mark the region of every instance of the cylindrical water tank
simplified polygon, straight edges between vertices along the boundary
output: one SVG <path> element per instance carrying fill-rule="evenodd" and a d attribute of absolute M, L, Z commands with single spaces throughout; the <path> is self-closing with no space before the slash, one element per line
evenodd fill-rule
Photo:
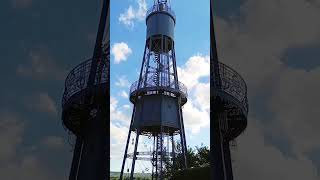
<path fill-rule="evenodd" d="M 141 129 L 143 131 L 147 131 L 152 132 L 152 127 L 158 127 L 162 126 L 174 131 L 180 129 L 179 122 L 180 121 L 179 116 L 179 108 L 178 102 L 176 98 L 164 95 L 155 95 L 150 95 L 144 96 L 139 100 L 135 103 L 136 107 L 134 114 L 133 127 Z M 150 130 L 147 129 L 150 128 Z"/>
<path fill-rule="evenodd" d="M 146 20 L 147 28 L 147 40 L 150 36 L 157 35 L 164 35 L 169 37 L 172 39 L 174 39 L 174 32 L 175 20 L 173 16 L 170 12 L 166 11 L 156 11 L 150 14 L 149 14 Z"/>

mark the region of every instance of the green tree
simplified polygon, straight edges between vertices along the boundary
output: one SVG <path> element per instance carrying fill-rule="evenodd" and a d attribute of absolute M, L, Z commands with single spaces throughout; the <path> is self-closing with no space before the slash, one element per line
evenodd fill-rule
<path fill-rule="evenodd" d="M 201 145 L 203 146 L 199 147 L 196 146 L 197 154 L 197 163 L 198 167 L 204 166 L 205 165 L 209 165 L 210 161 L 210 156 L 209 158 L 210 152 L 210 151 L 208 147 L 206 146 Z"/>
<path fill-rule="evenodd" d="M 189 168 L 198 168 L 206 166 L 209 166 L 210 159 L 209 158 L 210 151 L 208 147 L 204 146 L 203 147 L 203 143 L 200 148 L 196 146 L 194 150 L 190 147 L 187 148 L 186 156 L 188 169 Z M 174 162 L 170 161 L 169 159 L 165 159 L 164 163 L 165 165 L 164 172 L 165 178 L 170 179 L 174 176 L 173 175 L 184 167 L 183 163 L 183 159 L 182 156 L 183 156 L 180 143 L 177 143 L 177 152 L 176 157 Z"/>

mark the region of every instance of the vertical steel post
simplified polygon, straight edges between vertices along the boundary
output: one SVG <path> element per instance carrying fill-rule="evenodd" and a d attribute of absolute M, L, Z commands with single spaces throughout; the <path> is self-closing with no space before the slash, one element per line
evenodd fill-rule
<path fill-rule="evenodd" d="M 155 146 L 156 140 L 154 135 L 153 138 L 154 136 L 153 144 L 153 148 L 152 161 L 151 160 L 152 164 L 152 180 L 154 179 L 154 168 L 155 154 Z"/>
<path fill-rule="evenodd" d="M 175 149 L 174 138 L 174 134 L 172 134 L 172 161 L 173 169 L 175 166 Z"/>
<path fill-rule="evenodd" d="M 107 16 L 108 15 L 109 5 L 109 1 L 111 0 L 104 0 L 103 3 L 102 11 L 100 16 L 100 20 L 97 34 L 95 46 L 92 59 L 91 68 L 89 76 L 87 85 L 88 87 L 92 87 L 94 84 L 95 79 L 96 75 L 97 69 L 98 60 L 101 59 L 102 51 L 102 45 L 103 37 L 105 29 Z"/>
<path fill-rule="evenodd" d="M 134 152 L 133 156 L 133 160 L 132 164 L 131 171 L 130 179 L 133 180 L 134 171 L 136 158 L 137 152 L 138 143 L 140 131 L 140 129 L 137 129 L 137 132 L 135 142 Z"/>
<path fill-rule="evenodd" d="M 76 143 L 74 149 L 74 153 L 72 161 L 71 170 L 70 169 L 69 179 L 71 180 L 76 179 L 78 172 L 81 156 L 82 152 L 82 146 L 83 148 L 82 143 L 83 145 L 82 139 L 79 135 L 77 138 L 76 136 Z"/>
<path fill-rule="evenodd" d="M 212 157 L 211 155 L 210 162 L 212 168 L 213 166 L 213 170 L 211 173 L 211 177 L 214 179 L 218 179 L 225 180 L 224 157 L 220 155 L 224 154 L 221 146 L 222 142 L 222 135 L 220 131 L 221 129 L 219 115 L 222 112 L 220 99 L 216 95 L 216 91 L 219 91 L 221 88 L 221 80 L 219 74 L 219 70 L 217 50 L 215 38 L 213 19 L 213 0 L 210 0 L 210 29 L 211 33 L 210 40 L 210 66 L 213 71 L 211 81 L 212 86 L 213 84 L 213 91 L 211 91 L 210 99 L 212 110 L 211 114 L 212 120 L 210 124 L 211 130 L 211 138 L 210 142 L 211 146 L 211 151 Z"/>
<path fill-rule="evenodd" d="M 152 51 L 151 52 L 152 44 L 152 40 L 153 40 L 151 36 L 149 39 L 149 46 L 147 58 L 147 62 L 146 65 L 149 66 L 149 62 L 151 53 Z M 145 75 L 143 81 L 144 79 L 144 88 L 146 86 L 148 75 L 148 71 L 147 73 L 148 69 L 146 69 Z M 142 80 L 139 80 L 139 84 L 140 82 Z M 146 47 L 147 49 L 147 45 L 146 43 Z M 142 74 L 141 72 L 140 77 Z M 146 59 L 142 60 L 145 61 L 145 60 Z"/>
<path fill-rule="evenodd" d="M 158 148 L 159 138 L 157 133 L 156 147 L 156 169 L 155 167 L 156 171 L 156 180 L 158 179 Z"/>
<path fill-rule="evenodd" d="M 124 179 L 123 178 L 123 173 L 126 160 L 127 156 L 128 147 L 130 139 L 132 127 L 132 125 L 135 113 L 135 109 L 136 107 L 134 106 L 132 115 L 130 124 L 129 129 L 127 140 L 125 149 L 124 156 L 121 169 L 120 176 L 120 180 Z"/>
<path fill-rule="evenodd" d="M 186 139 L 185 135 L 184 122 L 183 120 L 182 109 L 180 105 L 181 122 L 182 124 L 183 140 L 185 151 L 185 152 L 187 155 L 187 150 Z M 185 155 L 185 168 L 188 168 L 188 163 L 186 155 Z M 181 98 L 180 96 L 179 98 Z M 181 99 L 180 100 L 181 102 Z"/>

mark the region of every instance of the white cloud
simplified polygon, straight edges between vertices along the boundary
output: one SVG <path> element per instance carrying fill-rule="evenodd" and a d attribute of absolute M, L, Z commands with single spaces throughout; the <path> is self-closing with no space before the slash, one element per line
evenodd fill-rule
<path fill-rule="evenodd" d="M 284 67 L 281 59 L 284 53 L 288 48 L 307 45 L 319 42 L 320 36 L 318 32 L 320 31 L 320 23 L 317 19 L 320 15 L 319 7 L 312 5 L 311 1 L 295 0 L 282 0 L 281 2 L 274 0 L 265 1 L 263 0 L 246 0 L 241 8 L 241 21 L 236 21 L 228 20 L 217 17 L 215 18 L 216 38 L 218 49 L 218 53 L 220 61 L 225 63 L 238 71 L 245 79 L 249 86 L 251 95 L 255 94 L 259 90 L 265 88 L 267 83 L 272 84 L 275 79 L 280 75 Z"/>
<path fill-rule="evenodd" d="M 64 139 L 62 137 L 54 136 L 49 136 L 45 138 L 44 138 L 42 142 L 46 147 L 53 149 L 60 149 L 64 147 Z"/>
<path fill-rule="evenodd" d="M 193 134 L 195 134 L 199 132 L 202 127 L 208 127 L 210 123 L 210 119 L 209 115 L 210 111 L 210 82 L 205 83 L 198 81 L 202 78 L 207 77 L 209 80 L 210 68 L 209 56 L 196 55 L 189 58 L 185 64 L 181 67 L 177 68 L 179 80 L 187 86 L 188 90 L 188 101 L 183 108 L 183 112 L 184 122 L 186 129 L 190 129 Z"/>
<path fill-rule="evenodd" d="M 18 119 L 15 115 L 7 113 L 4 113 L 0 112 L 0 158 L 0 162 L 6 163 L 6 162 L 14 157 L 16 153 L 16 147 L 20 145 L 22 141 L 22 137 L 24 130 L 24 124 L 18 120 Z M 3 165 L 4 164 L 0 163 L 0 168 L 2 164 Z"/>
<path fill-rule="evenodd" d="M 210 123 L 210 116 L 208 111 L 204 110 L 204 107 L 195 106 L 192 99 L 189 98 L 188 102 L 184 105 L 183 110 L 184 126 L 185 124 L 186 129 L 190 129 L 193 134 L 199 133 L 200 129 L 203 127 L 208 127 Z"/>
<path fill-rule="evenodd" d="M 0 168 L 0 178 L 3 179 L 26 179 L 41 180 L 45 179 L 47 180 L 64 179 L 68 179 L 66 178 L 61 177 L 63 176 L 57 174 L 52 170 L 46 166 L 47 162 L 43 162 L 37 157 L 33 155 L 26 155 L 17 161 L 13 161 L 7 164 Z"/>
<path fill-rule="evenodd" d="M 125 13 L 120 14 L 119 21 L 125 25 L 131 27 L 135 26 L 134 25 L 133 21 L 135 18 L 135 14 L 134 14 L 132 6 L 129 6 L 129 7 Z"/>
<path fill-rule="evenodd" d="M 299 157 L 295 158 L 291 157 L 287 157 L 282 153 L 275 147 L 271 145 L 267 145 L 265 142 L 265 138 L 262 133 L 261 125 L 257 124 L 258 121 L 254 119 L 249 119 L 250 124 L 249 122 L 246 132 L 239 138 L 237 147 L 232 153 L 234 177 L 237 177 L 237 179 L 256 180 L 268 180 L 272 179 L 279 180 L 299 180 L 301 179 L 316 180 L 320 178 L 317 175 L 316 169 L 314 165 L 311 161 L 304 157 Z"/>
<path fill-rule="evenodd" d="M 195 86 L 193 95 L 195 96 L 195 103 L 197 103 L 197 105 L 203 107 L 200 109 L 206 110 L 208 113 L 210 110 L 210 83 L 200 83 Z"/>
<path fill-rule="evenodd" d="M 135 21 L 142 21 L 146 18 L 145 17 L 147 10 L 147 4 L 145 0 L 138 0 L 138 7 L 137 9 L 132 7 L 130 4 L 129 8 L 126 11 L 126 12 L 120 14 L 119 18 L 119 22 L 130 28 L 133 28 L 134 26 Z"/>
<path fill-rule="evenodd" d="M 179 80 L 180 81 L 186 85 L 188 89 L 192 89 L 196 85 L 199 83 L 199 79 L 203 77 L 209 77 L 210 71 L 210 57 L 208 56 L 197 55 L 190 57 L 183 67 L 178 67 L 177 69 Z"/>
<path fill-rule="evenodd" d="M 28 106 L 32 109 L 34 109 L 41 112 L 45 112 L 50 114 L 57 115 L 57 109 L 56 104 L 52 98 L 46 93 L 40 93 L 37 95 L 33 96 L 32 100 L 30 99 L 28 99 L 28 103 L 27 106 Z"/>
<path fill-rule="evenodd" d="M 124 123 L 125 125 L 129 125 L 130 121 L 130 116 L 129 116 L 122 111 L 121 110 L 118 106 L 118 100 L 115 98 L 111 96 L 110 99 L 110 120 L 116 122 L 114 121 L 118 121 Z"/>
<path fill-rule="evenodd" d="M 130 83 L 129 82 L 125 76 L 122 76 L 117 78 L 117 82 L 115 82 L 115 85 L 121 87 L 130 87 Z"/>
<path fill-rule="evenodd" d="M 111 96 L 110 99 L 111 102 L 110 107 L 110 114 L 111 118 L 110 125 L 110 137 L 111 141 L 110 146 L 110 157 L 112 162 L 114 161 L 121 162 L 123 155 L 127 138 L 129 125 L 130 121 L 130 117 L 125 113 L 124 113 L 118 105 L 118 103 L 117 99 Z M 119 167 L 121 166 L 120 164 Z"/>
<path fill-rule="evenodd" d="M 294 70 L 283 63 L 282 58 L 288 49 L 294 47 L 303 47 L 318 43 L 320 39 L 319 33 L 320 29 L 320 22 L 316 19 L 320 14 L 319 7 L 315 6 L 314 1 L 292 0 L 272 1 L 254 0 L 246 0 L 241 9 L 241 22 L 237 22 L 230 19 L 214 18 L 219 59 L 239 72 L 244 78 L 248 87 L 249 104 L 250 108 L 248 126 L 244 134 L 239 137 L 238 149 L 235 153 L 235 175 L 240 179 L 314 179 L 320 179 L 315 173 L 315 166 L 307 157 L 307 153 L 320 147 L 320 143 L 317 139 L 320 135 L 316 127 L 320 126 L 318 119 L 319 106 L 316 100 L 320 98 L 318 94 L 320 88 L 317 83 L 320 75 L 320 69 L 316 68 L 309 72 L 302 70 Z M 271 136 L 276 139 L 280 136 L 286 140 L 294 157 L 287 157 L 278 150 L 279 146 L 265 145 L 264 138 Z M 255 126 L 259 122 L 263 123 L 261 128 Z M 265 114 L 260 111 L 265 106 Z M 270 118 L 265 121 L 267 112 Z M 252 106 L 253 103 L 262 107 Z M 253 115 L 258 117 L 252 120 Z"/>
<path fill-rule="evenodd" d="M 19 64 L 16 69 L 16 73 L 21 76 L 26 77 L 30 77 L 34 79 L 49 79 L 62 80 L 66 77 L 67 71 L 65 70 L 57 64 L 55 60 L 51 57 L 47 51 L 48 50 L 41 49 L 36 51 L 31 51 L 29 54 L 28 61 L 29 59 L 28 65 L 23 64 Z"/>
<path fill-rule="evenodd" d="M 124 107 L 122 108 L 129 109 L 132 107 L 130 105 L 126 104 L 122 106 Z"/>
<path fill-rule="evenodd" d="M 126 61 L 128 57 L 132 52 L 132 51 L 126 43 L 122 42 L 118 43 L 114 43 L 112 47 L 111 52 L 114 56 L 114 63 L 117 64 L 118 64 L 123 61 Z"/>
<path fill-rule="evenodd" d="M 33 2 L 33 0 L 11 0 L 12 6 L 14 8 L 27 8 L 31 6 Z"/>
<path fill-rule="evenodd" d="M 23 143 L 25 135 L 25 123 L 20 120 L 15 114 L 11 113 L 7 113 L 0 112 L 0 175 L 0 179 L 28 179 L 41 180 L 45 179 L 49 180 L 62 179 L 67 179 L 61 177 L 61 174 L 57 174 L 54 170 L 47 167 L 48 162 L 43 162 L 37 155 L 28 153 L 28 149 L 37 149 L 33 146 L 29 146 Z"/>
<path fill-rule="evenodd" d="M 128 133 L 128 128 L 123 126 L 117 127 L 119 126 L 117 126 L 113 123 L 111 123 L 110 126 L 110 132 L 112 139 L 113 139 L 118 143 L 122 143 L 126 142 Z"/>
<path fill-rule="evenodd" d="M 320 73 L 320 68 L 317 68 L 309 72 L 302 70 L 295 70 L 289 68 L 280 75 L 278 80 L 275 84 L 274 92 L 271 97 L 268 103 L 271 111 L 275 114 L 275 121 L 279 123 L 280 131 L 290 138 L 295 153 L 306 153 L 315 149 L 320 149 L 320 143 L 317 138 L 320 137 L 320 133 L 317 127 L 320 127 L 319 116 L 320 103 L 316 100 L 320 99 L 320 84 L 315 82 L 319 81 Z"/>
<path fill-rule="evenodd" d="M 129 96 L 127 92 L 123 90 L 120 92 L 120 96 L 127 99 Z"/>

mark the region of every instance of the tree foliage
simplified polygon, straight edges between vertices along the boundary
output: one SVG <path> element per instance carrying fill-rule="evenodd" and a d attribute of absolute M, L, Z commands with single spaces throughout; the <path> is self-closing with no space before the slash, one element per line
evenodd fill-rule
<path fill-rule="evenodd" d="M 206 146 L 201 145 L 201 147 L 195 147 L 195 149 L 194 149 L 190 147 L 187 148 L 186 156 L 187 162 L 187 167 L 190 169 L 196 169 L 194 170 L 189 170 L 189 172 L 196 172 L 197 167 L 198 169 L 204 167 L 209 167 L 210 158 L 209 157 L 210 151 L 208 147 Z M 170 161 L 169 159 L 165 159 L 164 163 L 165 163 L 164 173 L 165 177 L 165 178 L 170 179 L 181 170 L 182 170 L 184 166 L 183 163 L 183 155 L 181 149 L 181 145 L 177 143 L 177 148 L 178 152 L 176 155 L 175 161 Z M 203 171 L 202 169 L 198 172 Z"/>

